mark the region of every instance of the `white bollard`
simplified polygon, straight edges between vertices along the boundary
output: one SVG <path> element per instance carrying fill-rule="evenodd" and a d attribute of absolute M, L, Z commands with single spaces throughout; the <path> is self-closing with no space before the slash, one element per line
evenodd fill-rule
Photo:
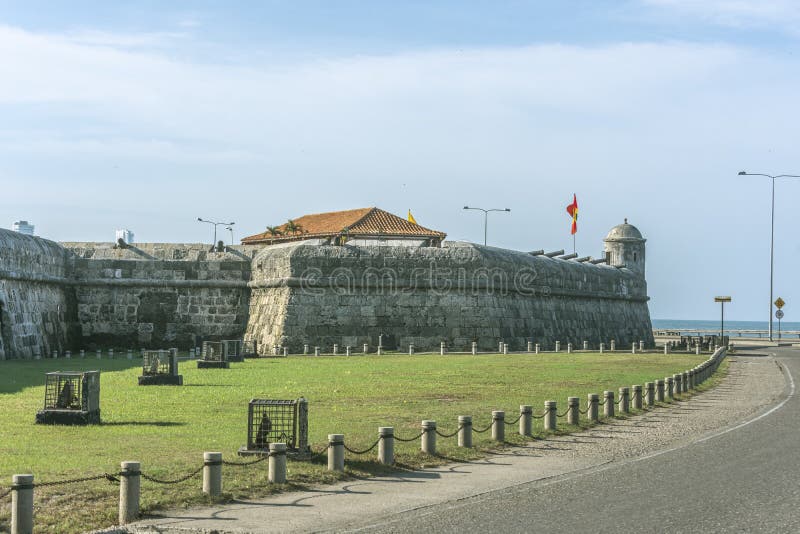
<path fill-rule="evenodd" d="M 667 343 L 666 342 L 663 349 L 664 353 L 665 354 L 669 354 L 669 344 Z"/>
<path fill-rule="evenodd" d="M 555 352 L 559 352 L 560 350 L 560 341 L 556 341 L 555 344 Z"/>
<path fill-rule="evenodd" d="M 140 484 L 141 466 L 140 462 L 134 461 L 121 461 L 120 484 L 119 515 L 118 520 L 120 525 L 126 524 L 137 519 L 139 514 L 140 496 Z"/>
<path fill-rule="evenodd" d="M 498 345 L 498 353 L 502 353 L 503 349 L 503 343 L 501 340 Z"/>
<path fill-rule="evenodd" d="M 308 355 L 309 353 L 309 344 L 304 344 L 303 347 L 303 355 Z"/>
<path fill-rule="evenodd" d="M 580 416 L 579 399 L 578 397 L 568 397 L 567 423 L 571 425 L 578 425 Z"/>
<path fill-rule="evenodd" d="M 599 346 L 599 353 L 602 354 L 603 354 L 605 349 L 605 345 L 604 343 L 600 343 Z"/>
<path fill-rule="evenodd" d="M 522 436 L 532 436 L 532 406 L 528 405 L 520 405 L 519 433 Z"/>
<path fill-rule="evenodd" d="M 639 351 L 644 353 L 645 347 L 644 341 L 639 340 Z"/>
<path fill-rule="evenodd" d="M 378 427 L 380 441 L 378 445 L 378 462 L 384 465 L 394 465 L 394 427 Z"/>
<path fill-rule="evenodd" d="M 338 344 L 333 344 L 333 355 L 338 355 Z"/>
<path fill-rule="evenodd" d="M 599 419 L 598 409 L 599 405 L 599 394 L 588 394 L 588 400 L 587 407 L 588 417 L 589 421 L 593 422 L 597 422 Z"/>
<path fill-rule="evenodd" d="M 421 440 L 421 452 L 432 455 L 436 455 L 436 422 L 431 420 L 423 420 L 421 424 L 422 431 Z"/>
<path fill-rule="evenodd" d="M 461 447 L 472 448 L 472 416 L 458 416 L 459 431 L 458 434 L 458 446 Z"/>
<path fill-rule="evenodd" d="M 503 354 L 508 354 L 508 345 L 507 343 L 503 343 Z"/>
<path fill-rule="evenodd" d="M 66 351 L 65 352 L 65 358 L 67 359 L 71 359 L 71 352 L 72 351 L 68 350 Z"/>
<path fill-rule="evenodd" d="M 619 399 L 618 404 L 619 412 L 623 414 L 629 413 L 629 394 L 630 390 L 626 387 L 619 387 Z"/>
<path fill-rule="evenodd" d="M 477 353 L 478 343 L 475 341 L 473 341 L 471 345 L 471 351 L 472 355 L 477 355 Z"/>
<path fill-rule="evenodd" d="M 572 343 L 568 343 L 567 346 L 567 353 L 570 354 L 573 352 L 573 347 Z"/>
<path fill-rule="evenodd" d="M 288 348 L 289 347 L 285 346 L 283 348 L 283 356 L 286 357 L 288 356 Z"/>
<path fill-rule="evenodd" d="M 97 349 L 96 353 L 96 357 L 98 360 L 102 358 L 101 357 L 102 351 L 99 349 Z"/>
<path fill-rule="evenodd" d="M 351 356 L 352 352 L 352 349 L 350 345 L 346 346 L 346 354 L 347 356 Z"/>
<path fill-rule="evenodd" d="M 32 534 L 34 530 L 33 514 L 34 510 L 34 475 L 30 474 L 20 474 L 12 476 L 12 496 L 11 519 L 11 534 Z"/>
<path fill-rule="evenodd" d="M 527 344 L 527 352 L 529 353 L 533 352 L 533 343 L 532 341 L 528 341 Z"/>
<path fill-rule="evenodd" d="M 222 452 L 204 452 L 203 457 L 203 471 L 202 492 L 208 494 L 211 498 L 217 497 L 222 493 Z"/>
<path fill-rule="evenodd" d="M 268 475 L 268 482 L 273 483 L 282 484 L 286 483 L 287 477 L 287 443 L 269 443 Z M 342 442 L 342 469 L 343 471 L 343 465 L 344 451 Z"/>
<path fill-rule="evenodd" d="M 127 359 L 130 360 L 134 359 L 133 358 L 133 351 L 132 349 L 128 349 L 127 355 Z"/>
<path fill-rule="evenodd" d="M 631 353 L 634 354 L 638 353 L 637 352 L 637 347 L 635 343 L 632 343 L 631 349 Z"/>
<path fill-rule="evenodd" d="M 82 349 L 80 351 L 80 357 L 81 359 L 85 358 L 85 351 L 86 350 Z"/>
<path fill-rule="evenodd" d="M 615 341 L 613 338 L 611 341 L 610 339 L 610 352 L 614 352 L 616 348 Z"/>
<path fill-rule="evenodd" d="M 443 340 L 440 344 L 440 355 L 444 355 L 446 352 L 446 344 Z"/>
<path fill-rule="evenodd" d="M 549 400 L 544 402 L 545 409 L 544 420 L 544 431 L 555 431 L 557 428 L 557 402 L 555 401 Z"/>
<path fill-rule="evenodd" d="M 540 345 L 541 344 L 537 343 L 535 345 L 535 353 L 538 354 L 540 353 Z"/>
<path fill-rule="evenodd" d="M 379 355 L 383 355 L 383 347 L 382 345 L 378 345 L 376 353 Z"/>
<path fill-rule="evenodd" d="M 588 341 L 584 340 L 583 343 L 583 349 L 584 351 L 588 351 L 589 349 L 589 345 Z"/>
<path fill-rule="evenodd" d="M 492 423 L 491 432 L 493 440 L 501 443 L 505 441 L 505 411 L 492 411 Z"/>
<path fill-rule="evenodd" d="M 328 471 L 344 471 L 344 434 L 329 434 L 328 437 L 329 442 L 328 455 Z"/>
<path fill-rule="evenodd" d="M 369 352 L 369 345 L 365 343 L 364 345 L 363 343 L 363 353 L 366 354 Z"/>
<path fill-rule="evenodd" d="M 320 347 L 316 346 L 314 348 L 314 355 L 316 356 L 320 356 L 321 352 L 320 351 Z"/>
<path fill-rule="evenodd" d="M 58 359 L 58 351 L 56 350 L 54 350 L 52 355 L 53 359 Z"/>
<path fill-rule="evenodd" d="M 606 390 L 604 393 L 604 417 L 609 418 L 613 418 L 615 414 L 615 407 L 614 392 Z"/>
<path fill-rule="evenodd" d="M 109 359 L 113 359 L 114 357 L 114 349 L 109 349 L 108 352 Z"/>
<path fill-rule="evenodd" d="M 408 353 L 409 355 L 413 355 L 415 350 L 414 344 L 412 342 L 410 345 L 409 343 Z"/>

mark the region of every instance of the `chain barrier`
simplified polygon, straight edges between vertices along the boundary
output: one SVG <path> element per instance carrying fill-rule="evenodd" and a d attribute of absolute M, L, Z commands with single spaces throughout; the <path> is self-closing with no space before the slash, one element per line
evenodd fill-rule
<path fill-rule="evenodd" d="M 588 408 L 585 410 L 581 410 L 579 407 L 578 412 L 579 410 L 579 414 L 584 415 L 588 414 Z"/>
<path fill-rule="evenodd" d="M 550 410 L 546 410 L 539 416 L 532 414 L 532 418 L 535 419 L 542 419 L 548 415 L 549 411 Z"/>
<path fill-rule="evenodd" d="M 464 425 L 460 425 L 456 431 L 450 434 L 446 434 L 442 433 L 437 429 L 436 434 L 443 438 L 450 438 L 456 436 L 464 427 Z"/>
<path fill-rule="evenodd" d="M 103 474 L 95 476 L 59 481 L 36 483 L 32 486 L 37 487 L 43 487 L 72 484 L 105 479 L 111 482 L 119 482 L 119 478 L 113 474 L 107 473 L 103 473 Z"/>
<path fill-rule="evenodd" d="M 522 417 L 522 414 L 520 414 L 518 418 L 513 421 L 505 421 L 504 419 L 504 424 L 508 426 L 510 426 L 514 425 L 518 423 Z"/>
<path fill-rule="evenodd" d="M 313 448 L 312 451 L 313 453 L 318 454 L 323 454 L 330 448 L 330 444 L 328 444 L 320 450 L 318 451 L 313 451 Z"/>
<path fill-rule="evenodd" d="M 604 398 L 606 399 L 602 402 L 599 402 L 599 400 L 597 404 L 600 406 L 607 404 L 608 400 L 608 398 Z"/>
<path fill-rule="evenodd" d="M 421 431 L 416 437 L 405 439 L 397 437 L 399 436 L 394 436 L 394 439 L 399 442 L 411 442 L 421 438 L 425 431 Z"/>
<path fill-rule="evenodd" d="M 481 430 L 477 429 L 473 427 L 473 431 L 477 433 L 483 433 L 487 431 L 492 428 L 493 424 L 493 422 L 488 425 L 488 426 Z"/>
<path fill-rule="evenodd" d="M 140 473 L 141 477 L 146 480 L 154 483 L 168 485 L 176 484 L 184 482 L 196 476 L 203 470 L 204 466 L 202 466 L 187 475 L 173 480 L 167 480 L 161 479 L 148 475 L 143 472 Z"/>
<path fill-rule="evenodd" d="M 569 407 L 566 411 L 561 414 L 556 414 L 557 418 L 562 418 L 568 415 L 570 411 L 570 409 Z"/>
<path fill-rule="evenodd" d="M 252 465 L 260 463 L 268 459 L 270 455 L 268 453 L 263 455 L 257 459 L 252 461 L 238 462 L 228 461 L 223 459 L 221 464 L 230 466 L 239 467 Z"/>
<path fill-rule="evenodd" d="M 379 437 L 369 448 L 360 451 L 349 448 L 345 443 L 344 449 L 349 452 L 356 455 L 360 455 L 365 454 L 372 451 L 379 443 L 383 437 Z"/>

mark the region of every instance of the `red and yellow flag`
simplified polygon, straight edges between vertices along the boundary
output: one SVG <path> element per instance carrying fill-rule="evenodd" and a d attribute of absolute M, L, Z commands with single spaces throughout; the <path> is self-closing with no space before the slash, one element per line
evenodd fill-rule
<path fill-rule="evenodd" d="M 572 217 L 572 221 L 571 234 L 573 235 L 577 233 L 578 208 L 578 205 L 575 193 L 573 196 L 573 203 L 566 207 L 567 213 Z"/>

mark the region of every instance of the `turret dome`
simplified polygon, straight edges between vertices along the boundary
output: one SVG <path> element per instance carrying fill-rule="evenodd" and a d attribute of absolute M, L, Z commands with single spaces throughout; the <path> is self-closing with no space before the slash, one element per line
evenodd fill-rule
<path fill-rule="evenodd" d="M 636 227 L 628 223 L 626 218 L 623 223 L 612 228 L 603 241 L 610 241 L 633 240 L 644 241 L 642 234 Z"/>

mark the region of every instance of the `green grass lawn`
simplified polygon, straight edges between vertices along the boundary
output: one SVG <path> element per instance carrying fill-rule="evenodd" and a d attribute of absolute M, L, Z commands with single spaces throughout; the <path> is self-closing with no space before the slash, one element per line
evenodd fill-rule
<path fill-rule="evenodd" d="M 542 414 L 544 400 L 557 400 L 559 414 L 565 410 L 567 396 L 580 396 L 583 408 L 587 394 L 652 381 L 690 368 L 708 357 L 685 354 L 547 354 L 495 355 L 406 355 L 269 358 L 230 364 L 232 369 L 197 369 L 195 361 L 180 361 L 185 386 L 137 386 L 141 369 L 133 360 L 68 359 L 0 362 L 0 495 L 9 486 L 13 473 L 33 473 L 38 483 L 119 471 L 120 460 L 139 460 L 145 473 L 162 478 L 176 478 L 201 466 L 203 451 L 223 451 L 225 459 L 236 460 L 237 449 L 246 443 L 247 405 L 251 398 L 294 399 L 305 396 L 309 402 L 309 430 L 312 449 L 322 450 L 330 433 L 343 433 L 349 448 L 366 448 L 376 440 L 378 426 L 393 426 L 398 437 L 416 436 L 422 419 L 434 419 L 444 434 L 456 430 L 458 415 L 472 415 L 475 429 L 489 425 L 492 410 L 505 410 L 509 421 L 517 418 L 520 404 L 533 404 L 535 414 Z M 36 488 L 36 519 L 37 532 L 74 532 L 115 524 L 118 486 L 104 480 L 79 484 Z M 34 417 L 44 401 L 44 373 L 52 370 L 101 370 L 101 426 L 74 427 L 34 425 Z M 394 444 L 400 468 L 412 468 L 444 461 L 473 458 L 492 445 L 489 433 L 474 434 L 474 450 L 458 449 L 455 438 L 438 440 L 439 459 L 420 454 L 419 442 Z M 142 504 L 144 511 L 204 502 L 199 477 L 170 487 L 142 481 Z M 223 467 L 225 499 L 263 495 L 282 489 L 267 484 L 266 462 L 250 467 Z M 328 473 L 323 455 L 306 460 L 289 460 L 289 487 L 334 480 L 346 475 Z M 376 452 L 359 458 L 347 453 L 349 474 L 369 474 L 383 471 L 375 461 Z M 0 531 L 8 527 L 10 496 L 0 503 Z M 512 426 L 505 431 L 509 443 L 525 443 Z M 541 420 L 534 421 L 534 432 L 541 435 Z"/>

